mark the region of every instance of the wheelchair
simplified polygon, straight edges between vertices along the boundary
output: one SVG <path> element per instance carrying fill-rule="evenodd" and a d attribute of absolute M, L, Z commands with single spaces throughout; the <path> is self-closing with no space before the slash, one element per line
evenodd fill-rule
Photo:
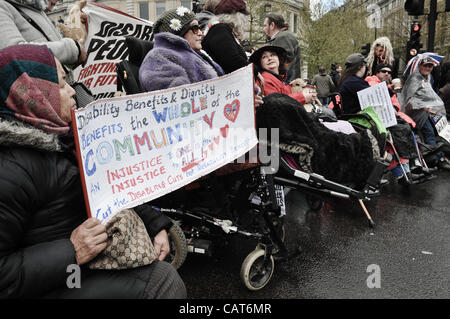
<path fill-rule="evenodd" d="M 177 268 L 181 267 L 188 253 L 212 255 L 215 241 L 223 241 L 223 237 L 238 236 L 258 241 L 256 247 L 244 260 L 241 266 L 240 277 L 243 283 L 249 290 L 254 291 L 262 289 L 270 280 L 274 271 L 275 255 L 277 260 L 283 260 L 291 256 L 288 252 L 284 243 L 285 233 L 283 218 L 283 211 L 280 198 L 281 189 L 274 184 L 272 174 L 266 175 L 262 165 L 255 164 L 243 165 L 230 163 L 224 166 L 238 171 L 232 174 L 239 174 L 239 178 L 228 177 L 219 172 L 227 170 L 220 169 L 182 188 L 147 204 L 171 218 L 174 222 L 175 231 L 169 233 L 169 240 L 171 247 L 171 254 L 167 260 Z M 144 41 L 128 36 L 125 41 L 128 47 L 129 55 L 128 59 L 117 63 L 117 80 L 118 91 L 125 91 L 127 95 L 142 93 L 139 81 L 138 73 L 140 65 L 146 54 L 154 45 L 150 42 Z M 224 204 L 218 210 L 204 203 L 194 202 L 190 199 L 183 198 L 183 194 L 204 192 L 206 199 L 211 198 L 216 194 L 217 179 L 228 180 L 219 201 Z M 233 169 L 234 165 L 239 169 Z"/>
<path fill-rule="evenodd" d="M 414 148 L 414 153 L 416 154 L 415 163 L 415 168 L 412 168 L 412 172 L 418 172 L 419 174 L 413 179 L 410 173 L 407 173 L 402 165 L 398 165 L 401 168 L 402 174 L 408 185 L 420 184 L 436 178 L 437 177 L 431 173 L 435 171 L 428 167 L 425 158 L 438 150 L 435 149 L 430 152 L 421 140 L 421 137 L 411 128 L 409 132 L 401 131 L 399 126 L 379 129 L 379 133 L 374 130 L 375 126 L 372 119 L 371 119 L 361 112 L 356 114 L 345 114 L 341 95 L 337 92 L 335 92 L 330 95 L 331 100 L 330 107 L 339 119 L 345 120 L 352 122 L 352 126 L 358 131 L 368 128 L 375 134 L 378 135 L 381 131 L 381 133 L 385 135 L 385 140 L 383 150 L 389 151 L 390 154 L 397 163 L 400 163 L 403 157 L 399 149 L 401 145 L 400 141 L 396 141 L 399 145 L 396 146 L 395 140 L 400 136 L 404 145 L 405 136 L 408 136 L 411 144 Z M 400 115 L 397 119 L 401 125 L 409 125 Z M 362 126 L 357 119 L 365 118 L 365 122 Z M 389 171 L 387 167 L 386 172 Z M 380 152 L 382 149 L 380 146 Z"/>

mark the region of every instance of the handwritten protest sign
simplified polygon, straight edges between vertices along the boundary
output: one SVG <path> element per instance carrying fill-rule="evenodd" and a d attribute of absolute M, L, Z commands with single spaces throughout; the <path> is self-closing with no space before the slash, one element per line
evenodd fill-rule
<path fill-rule="evenodd" d="M 449 142 L 450 142 L 450 126 L 447 120 L 445 115 L 443 116 L 436 116 L 432 119 L 435 121 L 435 127 L 439 135 L 445 139 Z"/>
<path fill-rule="evenodd" d="M 74 70 L 74 79 L 78 82 L 82 82 L 90 89 L 93 94 L 95 99 L 114 97 L 117 90 L 117 79 L 116 64 L 119 62 L 128 58 L 128 52 L 125 40 L 126 35 L 149 41 L 152 29 L 152 24 L 148 21 L 136 18 L 120 11 L 89 1 L 83 9 L 88 18 L 88 32 L 85 45 L 88 54 L 88 58 L 84 67 L 81 66 Z"/>
<path fill-rule="evenodd" d="M 99 100 L 93 102 L 83 109 L 73 110 L 72 115 L 80 169 L 83 181 L 84 192 L 90 214 L 105 223 L 120 210 L 137 206 L 173 191 L 205 175 L 242 156 L 257 144 L 255 121 L 253 87 L 253 72 L 251 65 L 223 77 L 198 83 L 155 92 Z"/>
<path fill-rule="evenodd" d="M 358 97 L 361 109 L 371 106 L 380 118 L 386 128 L 396 125 L 397 121 L 391 99 L 385 82 L 381 82 L 381 83 L 366 89 L 357 92 Z"/>

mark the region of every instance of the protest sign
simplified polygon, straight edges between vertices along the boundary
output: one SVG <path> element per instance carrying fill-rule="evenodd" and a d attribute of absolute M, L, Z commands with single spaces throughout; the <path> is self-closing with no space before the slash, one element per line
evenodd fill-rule
<path fill-rule="evenodd" d="M 358 97 L 361 109 L 371 106 L 377 114 L 385 126 L 387 128 L 393 126 L 397 124 L 397 122 L 394 110 L 390 96 L 385 82 L 381 82 L 381 83 L 363 90 L 357 92 Z"/>
<path fill-rule="evenodd" d="M 242 156 L 257 144 L 254 107 L 253 72 L 251 65 L 232 73 L 215 79 L 165 90 L 99 100 L 91 103 L 83 109 L 71 111 L 81 176 L 83 181 L 84 193 L 90 216 L 95 217 L 105 223 L 120 210 L 131 208 L 169 193 L 205 175 Z"/>
<path fill-rule="evenodd" d="M 435 122 L 435 127 L 437 131 L 439 136 L 443 137 L 445 139 L 449 142 L 450 142 L 450 126 L 447 120 L 445 115 L 441 116 L 437 116 L 433 117 L 433 121 Z"/>
<path fill-rule="evenodd" d="M 96 99 L 114 97 L 117 90 L 117 77 L 116 64 L 119 62 L 128 58 L 128 52 L 124 37 L 130 36 L 144 40 L 149 40 L 151 35 L 152 28 L 152 24 L 148 21 L 137 18 L 112 8 L 89 1 L 83 9 L 88 18 L 88 33 L 86 39 L 85 45 L 88 55 L 87 61 L 84 67 L 80 66 L 73 71 L 75 81 L 84 83 L 91 91 Z"/>

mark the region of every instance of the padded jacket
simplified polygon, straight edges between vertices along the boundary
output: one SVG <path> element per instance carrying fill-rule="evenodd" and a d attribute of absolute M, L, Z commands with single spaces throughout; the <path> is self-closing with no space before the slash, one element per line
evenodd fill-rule
<path fill-rule="evenodd" d="M 306 103 L 305 97 L 304 97 L 303 93 L 299 92 L 292 92 L 292 86 L 284 84 L 278 77 L 277 75 L 271 72 L 264 70 L 261 74 L 264 80 L 264 83 L 261 83 L 258 78 L 257 81 L 263 92 L 263 95 L 266 96 L 273 93 L 280 93 L 285 94 L 293 98 L 302 104 L 302 105 Z"/>
<path fill-rule="evenodd" d="M 10 3 L 4 0 L 0 0 L 0 30 L 2 30 L 2 39 L 0 42 L 0 49 L 19 44 L 44 44 L 49 47 L 55 56 L 64 64 L 71 65 L 77 62 L 79 54 L 78 48 L 74 40 L 62 37 L 45 13 L 32 7 L 17 3 L 16 6 L 25 13 L 41 28 L 45 35 L 38 30 L 24 18 L 16 8 Z M 45 37 L 47 36 L 49 40 Z"/>
<path fill-rule="evenodd" d="M 87 219 L 77 163 L 72 151 L 66 151 L 56 136 L 17 122 L 0 119 L 0 298 L 28 298 L 39 297 L 54 290 L 65 286 L 68 275 L 66 266 L 77 263 L 74 247 L 70 240 L 71 232 Z M 170 227 L 171 223 L 167 217 L 159 215 L 163 219 L 153 224 L 158 227 Z M 152 215 L 142 218 L 146 224 L 157 217 Z M 141 218 L 145 209 L 139 209 Z"/>

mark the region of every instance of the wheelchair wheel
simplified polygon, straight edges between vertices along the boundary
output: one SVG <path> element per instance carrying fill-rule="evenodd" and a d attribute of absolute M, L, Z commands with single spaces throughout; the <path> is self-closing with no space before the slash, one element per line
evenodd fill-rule
<path fill-rule="evenodd" d="M 176 269 L 180 268 L 184 262 L 186 258 L 187 254 L 187 244 L 185 236 L 183 231 L 177 223 L 176 221 L 173 221 L 173 224 L 168 233 L 170 248 L 170 254 L 166 257 L 165 261 L 172 264 Z"/>
<path fill-rule="evenodd" d="M 241 267 L 240 276 L 242 281 L 249 290 L 253 291 L 257 291 L 265 287 L 270 280 L 273 274 L 274 268 L 274 260 L 272 255 L 265 259 L 265 250 L 259 246 L 255 250 L 250 253 L 245 259 Z"/>

